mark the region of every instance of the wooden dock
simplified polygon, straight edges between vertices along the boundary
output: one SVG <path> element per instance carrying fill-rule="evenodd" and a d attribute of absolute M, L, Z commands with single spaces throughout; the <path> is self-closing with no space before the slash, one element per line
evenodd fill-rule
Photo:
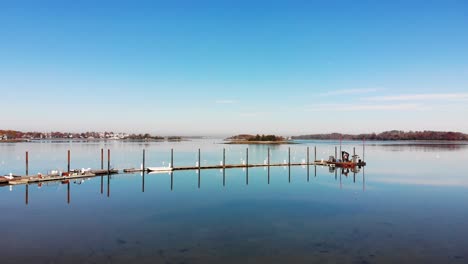
<path fill-rule="evenodd" d="M 45 182 L 56 181 L 63 181 L 75 179 L 92 178 L 92 177 L 115 174 L 125 174 L 142 172 L 142 169 L 135 169 L 124 169 L 121 173 L 118 169 L 104 170 L 94 170 L 81 174 L 72 174 L 68 176 L 54 176 L 50 175 L 30 176 L 24 176 L 16 177 L 13 179 L 8 180 L 2 179 L 1 183 L 5 185 L 16 185 Z M 336 165 L 326 161 L 316 161 L 311 163 L 286 163 L 264 164 L 235 164 L 217 165 L 195 166 L 168 167 L 168 170 L 164 173 L 169 173 L 173 171 L 202 170 L 208 170 L 219 169 L 223 170 L 227 169 L 246 168 L 244 169 L 263 167 L 291 167 L 304 166 L 302 167 L 311 166 L 330 166 L 335 167 Z M 360 164 L 356 164 L 356 166 L 365 166 L 365 162 Z M 145 173 L 150 171 L 145 170 Z"/>
<path fill-rule="evenodd" d="M 332 161 L 317 160 L 317 148 L 314 146 L 314 161 L 310 163 L 309 146 L 306 149 L 306 158 L 301 163 L 291 162 L 291 148 L 288 148 L 288 160 L 281 163 L 270 163 L 270 148 L 268 148 L 267 157 L 263 164 L 249 164 L 249 149 L 246 147 L 246 156 L 243 164 L 226 164 L 226 149 L 223 149 L 222 162 L 218 165 L 201 165 L 201 150 L 198 148 L 198 160 L 195 166 L 174 166 L 174 152 L 171 148 L 170 157 L 170 165 L 167 167 L 145 167 L 145 151 L 143 148 L 142 162 L 144 170 L 132 168 L 122 170 L 123 174 L 144 172 L 165 173 L 170 173 L 174 171 L 201 170 L 210 170 L 217 169 L 221 170 L 241 168 L 245 169 L 263 167 L 289 167 L 300 166 L 306 167 L 313 166 L 319 166 L 340 167 L 349 168 L 362 167 L 367 164 L 363 161 L 355 159 L 358 155 L 355 155 L 355 148 L 353 148 L 353 162 L 349 161 L 342 162 Z M 60 175 L 28 175 L 29 167 L 29 152 L 26 150 L 26 176 L 0 177 L 0 185 L 13 185 L 45 182 L 52 181 L 67 181 L 71 179 L 79 179 L 114 174 L 120 174 L 119 170 L 111 168 L 110 157 L 110 148 L 107 152 L 107 169 L 104 169 L 104 149 L 101 149 L 101 168 L 97 170 L 70 170 L 71 156 L 70 150 L 67 151 L 67 171 Z M 330 157 L 337 157 L 337 147 L 335 147 L 335 156 Z M 364 145 L 363 147 L 363 157 L 364 155 Z"/>

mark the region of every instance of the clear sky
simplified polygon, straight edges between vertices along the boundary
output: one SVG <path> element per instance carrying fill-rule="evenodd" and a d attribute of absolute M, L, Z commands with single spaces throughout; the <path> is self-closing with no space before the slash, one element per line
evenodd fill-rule
<path fill-rule="evenodd" d="M 452 130 L 468 132 L 468 1 L 411 1 L 332 1 L 241 1 L 188 1 L 93 1 L 1 0 L 0 5 L 0 129 L 32 130 L 149 132 L 154 134 L 207 135 L 246 133 L 274 133 L 286 135 L 329 132 L 356 133 L 395 129 L 408 130 Z"/>

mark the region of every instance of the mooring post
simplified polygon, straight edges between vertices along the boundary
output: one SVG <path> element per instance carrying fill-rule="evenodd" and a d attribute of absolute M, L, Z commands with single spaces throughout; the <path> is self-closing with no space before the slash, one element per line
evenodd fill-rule
<path fill-rule="evenodd" d="M 290 147 L 289 148 L 288 146 L 288 165 L 290 168 L 291 162 Z"/>
<path fill-rule="evenodd" d="M 316 157 L 317 153 L 317 148 L 318 147 L 314 146 L 314 164 L 317 159 L 317 155 Z"/>
<path fill-rule="evenodd" d="M 269 169 L 270 165 L 270 148 L 268 148 L 268 151 L 267 156 L 268 154 L 267 159 L 267 164 Z"/>
<path fill-rule="evenodd" d="M 171 161 L 170 165 L 171 163 L 171 168 L 174 168 L 173 158 L 174 152 L 172 147 L 171 150 Z"/>
<path fill-rule="evenodd" d="M 142 170 L 144 173 L 145 169 L 145 149 L 143 149 L 142 162 Z"/>
<path fill-rule="evenodd" d="M 201 151 L 199 147 L 198 152 L 198 168 L 200 174 L 201 162 Z"/>
<path fill-rule="evenodd" d="M 101 170 L 105 169 L 104 168 L 104 150 L 105 149 L 101 148 Z"/>
<path fill-rule="evenodd" d="M 337 162 L 338 159 L 337 152 L 337 148 L 335 145 L 335 159 Z"/>
<path fill-rule="evenodd" d="M 307 147 L 307 161 L 306 159 L 307 167 L 307 181 L 309 181 L 309 147 Z"/>
<path fill-rule="evenodd" d="M 67 172 L 70 173 L 70 150 L 68 150 L 67 161 L 68 159 Z"/>
<path fill-rule="evenodd" d="M 248 158 L 249 160 L 249 155 L 248 148 L 246 148 L 246 166 L 248 169 L 248 162 L 249 164 Z"/>
<path fill-rule="evenodd" d="M 28 151 L 26 151 L 25 156 L 26 173 L 26 176 L 28 176 L 29 168 L 28 169 L 29 165 L 29 158 Z"/>
<path fill-rule="evenodd" d="M 363 156 L 362 161 L 366 160 L 365 159 L 365 137 L 363 140 Z"/>
<path fill-rule="evenodd" d="M 111 153 L 109 148 L 108 151 L 108 175 L 110 172 L 110 153 Z"/>
<path fill-rule="evenodd" d="M 223 148 L 223 170 L 225 167 L 225 148 Z"/>
<path fill-rule="evenodd" d="M 355 155 L 355 147 L 353 147 L 353 159 Z"/>

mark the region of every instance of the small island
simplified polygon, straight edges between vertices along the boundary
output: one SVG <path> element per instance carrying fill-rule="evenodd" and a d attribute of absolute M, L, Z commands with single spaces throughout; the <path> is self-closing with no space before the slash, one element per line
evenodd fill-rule
<path fill-rule="evenodd" d="M 293 144 L 295 143 L 291 141 L 285 138 L 285 137 L 273 135 L 261 135 L 259 134 L 255 135 L 245 134 L 242 134 L 234 136 L 225 139 L 225 144 Z"/>

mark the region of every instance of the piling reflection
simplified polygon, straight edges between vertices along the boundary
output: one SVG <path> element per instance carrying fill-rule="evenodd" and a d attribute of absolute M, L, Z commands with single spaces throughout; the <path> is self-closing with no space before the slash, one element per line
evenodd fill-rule
<path fill-rule="evenodd" d="M 356 174 L 362 173 L 362 191 L 365 191 L 366 186 L 365 177 L 365 170 L 363 166 L 361 173 L 361 168 L 342 168 L 330 167 L 328 170 L 329 174 L 335 175 L 335 180 L 338 180 L 338 174 L 339 176 L 339 188 L 342 189 L 345 182 L 343 176 L 347 178 L 353 172 L 353 184 L 356 184 Z M 153 177 L 161 175 L 170 175 L 170 190 L 173 191 L 175 187 L 174 180 L 176 176 L 174 172 L 167 173 L 149 173 L 141 172 L 142 180 L 142 192 L 146 191 L 145 181 L 147 176 Z M 49 182 L 44 185 L 43 183 L 39 183 L 36 185 L 40 188 L 44 186 L 50 187 L 64 185 L 66 184 L 67 192 L 67 204 L 71 204 L 71 180 L 62 180 L 64 181 Z M 109 173 L 107 176 L 107 197 L 110 197 L 110 193 L 111 189 L 110 185 L 112 177 Z M 29 183 L 25 187 L 25 205 L 29 204 Z M 226 169 L 219 170 L 222 174 L 222 184 L 224 188 L 226 185 Z M 269 186 L 271 179 L 271 167 L 265 167 L 267 174 L 267 183 Z M 100 176 L 100 193 L 103 194 L 104 188 L 104 176 Z M 201 189 L 201 175 L 200 170 L 195 170 L 198 178 L 198 189 Z M 249 169 L 244 167 L 245 173 L 246 185 L 249 185 Z M 74 184 L 80 185 L 86 180 L 84 179 L 78 179 L 73 181 Z M 292 174 L 290 169 L 288 169 L 288 183 L 291 183 Z M 307 182 L 309 182 L 309 171 L 305 166 L 306 173 L 303 177 L 307 177 Z M 317 174 L 317 169 L 315 165 L 314 167 L 315 178 Z M 93 178 L 88 178 L 86 179 L 91 180 Z M 130 173 L 126 176 L 132 175 Z"/>

